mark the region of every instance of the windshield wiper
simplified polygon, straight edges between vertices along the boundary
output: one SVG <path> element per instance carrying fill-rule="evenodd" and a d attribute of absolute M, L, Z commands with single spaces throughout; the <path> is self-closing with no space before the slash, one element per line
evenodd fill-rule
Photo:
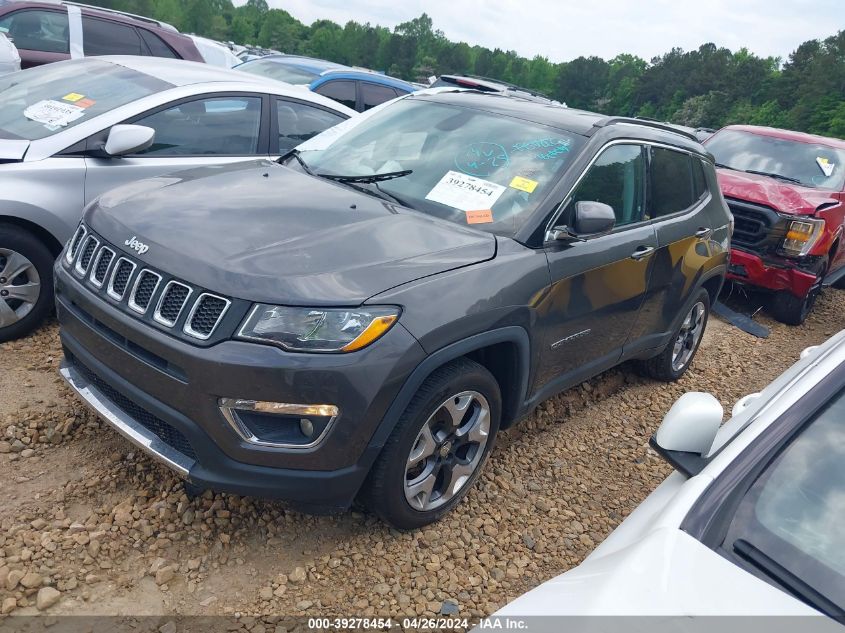
<path fill-rule="evenodd" d="M 747 173 L 758 175 L 771 177 L 774 178 L 801 185 L 803 183 L 798 179 L 772 172 L 761 171 L 748 169 L 749 170 L 743 170 Z"/>
<path fill-rule="evenodd" d="M 292 157 L 296 159 L 306 173 L 310 175 L 315 175 L 314 173 L 303 159 L 301 158 L 299 150 L 295 149 L 291 149 L 290 151 L 280 157 L 277 162 L 280 164 L 285 164 L 283 163 Z"/>
<path fill-rule="evenodd" d="M 327 174 L 321 173 L 315 174 L 316 176 L 336 181 L 342 183 L 356 183 L 369 184 L 376 183 L 406 176 L 414 172 L 412 170 L 401 170 L 403 171 L 389 172 L 378 174 L 354 176 Z"/>

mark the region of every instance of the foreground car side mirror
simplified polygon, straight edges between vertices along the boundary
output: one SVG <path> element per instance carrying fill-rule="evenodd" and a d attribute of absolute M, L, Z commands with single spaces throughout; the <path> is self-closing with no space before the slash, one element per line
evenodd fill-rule
<path fill-rule="evenodd" d="M 550 236 L 552 240 L 573 241 L 580 241 L 590 237 L 597 237 L 611 232 L 615 225 L 616 217 L 614 210 L 610 205 L 595 201 L 580 201 L 575 204 L 575 211 L 572 226 L 562 226 L 553 228 Z"/>
<path fill-rule="evenodd" d="M 709 393 L 691 392 L 683 395 L 676 401 L 667 413 L 657 431 L 650 441 L 651 446 L 663 457 L 678 470 L 688 475 L 698 474 L 706 463 L 705 458 L 709 453 L 717 434 L 723 418 L 723 408 L 717 399 Z"/>
<path fill-rule="evenodd" d="M 109 156 L 118 157 L 136 153 L 147 149 L 153 144 L 155 136 L 155 129 L 145 126 L 125 124 L 113 126 L 109 132 L 104 148 L 104 150 Z"/>

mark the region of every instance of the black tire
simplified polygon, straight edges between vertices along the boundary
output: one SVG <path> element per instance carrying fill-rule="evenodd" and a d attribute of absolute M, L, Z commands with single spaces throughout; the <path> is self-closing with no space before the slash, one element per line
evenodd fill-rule
<path fill-rule="evenodd" d="M 798 297 L 787 291 L 782 291 L 778 292 L 772 296 L 769 306 L 769 310 L 774 318 L 782 323 L 789 325 L 796 326 L 803 324 L 812 309 L 819 294 L 820 290 L 814 287 L 805 297 Z"/>
<path fill-rule="evenodd" d="M 30 232 L 16 225 L 0 222 L 0 271 L 2 271 L 3 263 L 9 260 L 2 255 L 2 251 L 14 251 L 29 260 L 37 273 L 40 289 L 37 299 L 25 315 L 8 325 L 2 326 L 3 318 L 0 314 L 0 343 L 27 335 L 41 324 L 53 306 L 53 272 L 54 256 L 43 242 Z M 10 290 L 3 289 L 3 285 L 8 283 L 21 284 L 27 276 L 25 273 L 10 281 L 0 276 L 0 301 L 4 302 L 5 307 L 20 308 L 21 304 L 2 295 Z"/>
<path fill-rule="evenodd" d="M 402 530 L 415 529 L 437 521 L 460 502 L 477 479 L 493 446 L 501 417 L 501 397 L 498 383 L 491 373 L 481 365 L 468 359 L 462 358 L 451 362 L 432 373 L 415 394 L 387 441 L 368 476 L 360 497 L 363 505 L 393 527 Z M 409 457 L 418 444 L 421 431 L 449 399 L 465 392 L 475 392 L 482 395 L 489 406 L 489 429 L 485 445 L 476 447 L 480 455 L 472 473 L 455 494 L 438 507 L 426 510 L 413 508 L 406 497 L 406 480 Z M 429 459 L 436 458 L 437 451 Z"/>
<path fill-rule="evenodd" d="M 709 318 L 711 303 L 709 293 L 704 289 L 700 289 L 685 309 L 674 329 L 670 341 L 660 354 L 655 357 L 639 362 L 639 370 L 646 376 L 665 382 L 671 382 L 676 381 L 682 377 L 692 363 L 699 347 Z M 675 366 L 675 345 L 679 338 L 687 318 L 699 304 L 703 305 L 704 310 L 700 333 L 691 348 L 691 353 L 681 366 Z"/>

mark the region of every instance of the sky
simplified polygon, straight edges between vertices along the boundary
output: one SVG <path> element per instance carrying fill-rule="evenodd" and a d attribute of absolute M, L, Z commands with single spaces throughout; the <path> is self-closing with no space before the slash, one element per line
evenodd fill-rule
<path fill-rule="evenodd" d="M 593 0 L 354 0 L 267 0 L 270 7 L 284 9 L 307 25 L 318 19 L 329 19 L 343 25 L 349 20 L 392 28 L 425 12 L 432 18 L 435 28 L 442 30 L 450 40 L 514 51 L 527 58 L 539 54 L 557 62 L 593 55 L 608 59 L 620 53 L 631 53 L 648 60 L 675 47 L 691 50 L 708 41 L 735 50 L 745 47 L 758 55 L 785 58 L 805 40 L 828 37 L 845 28 L 845 0 Z"/>

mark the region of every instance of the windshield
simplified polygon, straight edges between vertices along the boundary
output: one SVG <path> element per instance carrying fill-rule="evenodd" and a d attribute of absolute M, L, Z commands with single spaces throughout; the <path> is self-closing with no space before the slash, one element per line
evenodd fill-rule
<path fill-rule="evenodd" d="M 705 146 L 714 156 L 717 164 L 736 170 L 764 172 L 792 179 L 805 186 L 841 190 L 845 184 L 845 151 L 820 144 L 806 143 L 735 130 L 723 130 L 706 141 Z"/>
<path fill-rule="evenodd" d="M 369 175 L 384 174 L 393 177 L 374 184 L 359 185 L 375 194 L 390 197 L 404 205 L 427 214 L 511 237 L 532 213 L 583 144 L 585 138 L 573 133 L 520 119 L 469 108 L 432 102 L 417 98 L 407 98 L 393 103 L 336 138 L 325 150 L 303 151 L 302 157 L 313 172 L 322 175 L 363 178 Z"/>
<path fill-rule="evenodd" d="M 309 84 L 319 76 L 319 73 L 306 70 L 302 68 L 277 61 L 260 59 L 249 62 L 237 67 L 238 70 L 261 76 L 293 84 Z"/>
<path fill-rule="evenodd" d="M 171 87 L 168 82 L 107 62 L 87 59 L 54 63 L 0 77 L 0 138 L 35 140 L 47 137 L 123 105 Z"/>

